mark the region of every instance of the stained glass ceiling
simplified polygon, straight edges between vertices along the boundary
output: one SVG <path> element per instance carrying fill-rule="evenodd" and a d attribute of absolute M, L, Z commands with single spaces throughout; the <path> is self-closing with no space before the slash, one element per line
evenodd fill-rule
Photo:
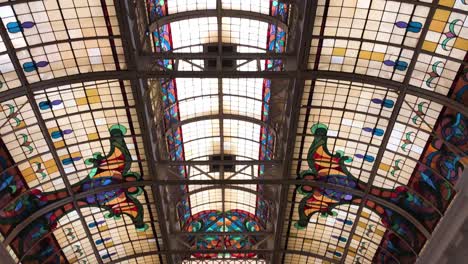
<path fill-rule="evenodd" d="M 417 1 L 353 0 L 286 1 L 274 0 L 153 0 L 143 1 L 79 0 L 31 0 L 23 1 L 0 1 L 0 168 L 0 257 L 9 263 L 414 263 L 430 241 L 435 229 L 458 194 L 457 185 L 468 161 L 467 109 L 468 65 L 467 3 L 462 0 Z"/>

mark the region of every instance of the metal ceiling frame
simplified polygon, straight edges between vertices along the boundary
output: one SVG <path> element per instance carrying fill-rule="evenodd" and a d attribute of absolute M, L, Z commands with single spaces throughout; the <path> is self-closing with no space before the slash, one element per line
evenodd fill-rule
<path fill-rule="evenodd" d="M 187 11 L 173 14 L 158 18 L 157 20 L 151 23 L 148 27 L 148 32 L 154 32 L 158 28 L 163 25 L 183 20 L 191 19 L 195 18 L 216 17 L 216 18 L 229 17 L 242 18 L 260 21 L 264 22 L 268 24 L 278 24 L 278 26 L 287 32 L 289 26 L 282 22 L 279 18 L 264 14 L 256 12 L 240 10 L 236 10 L 222 9 L 221 6 L 217 5 L 217 9 L 211 9 Z M 222 28 L 218 33 L 218 36 L 221 36 Z M 222 21 L 218 21 L 218 25 L 222 25 Z"/>
<path fill-rule="evenodd" d="M 291 167 L 293 162 L 292 158 L 294 151 L 297 129 L 299 124 L 299 120 L 302 96 L 305 84 L 305 79 L 296 77 L 291 83 L 291 90 L 289 94 L 286 116 L 287 120 L 285 126 L 285 138 L 283 144 L 283 148 L 285 160 L 282 166 L 282 178 L 286 179 L 290 178 Z M 311 0 L 305 0 L 299 8 L 303 11 L 298 14 L 299 18 L 297 22 L 301 24 L 295 27 L 299 35 L 296 39 L 294 46 L 290 45 L 295 50 L 296 71 L 301 71 L 307 69 L 309 54 L 310 52 L 312 35 L 318 2 Z M 272 264 L 279 264 L 283 262 L 286 254 L 281 254 L 279 250 L 286 250 L 288 246 L 287 240 L 283 241 L 284 224 L 287 214 L 289 186 L 282 186 L 279 198 L 279 205 L 277 219 L 275 226 L 276 229 L 273 260 Z M 288 61 L 286 61 L 286 67 L 288 67 Z"/>
<path fill-rule="evenodd" d="M 8 54 L 16 71 L 22 86 L 26 88 L 26 95 L 31 106 L 33 112 L 37 120 L 38 125 L 49 150 L 50 150 L 54 161 L 61 175 L 67 175 L 58 155 L 56 148 L 49 134 L 46 124 L 41 115 L 39 107 L 35 102 L 33 91 L 31 90 L 26 77 L 23 71 L 12 42 L 8 36 L 4 23 L 0 18 L 0 34 L 4 43 L 7 48 Z M 64 183 L 69 196 L 72 198 L 71 202 L 76 211 L 87 237 L 93 251 L 99 264 L 104 264 L 100 257 L 99 252 L 92 238 L 91 232 L 86 224 L 85 220 L 76 199 L 74 199 L 75 194 L 72 189 L 70 182 L 67 177 L 62 177 Z M 68 153 L 70 155 L 69 150 Z"/>
<path fill-rule="evenodd" d="M 33 213 L 25 220 L 14 227 L 14 228 L 2 243 L 5 246 L 11 243 L 16 236 L 20 232 L 36 219 L 51 211 L 75 200 L 79 200 L 98 193 L 118 189 L 123 189 L 131 187 L 139 187 L 150 186 L 154 187 L 161 186 L 192 185 L 234 185 L 251 184 L 255 185 L 262 184 L 268 185 L 295 186 L 301 184 L 306 184 L 311 186 L 325 188 L 350 193 L 358 197 L 363 197 L 367 194 L 365 192 L 335 184 L 323 182 L 313 182 L 305 180 L 285 179 L 257 179 L 235 180 L 230 179 L 218 180 L 192 180 L 188 179 L 170 180 L 162 180 L 156 179 L 133 182 L 129 182 L 103 187 L 96 188 L 85 192 L 77 193 L 40 209 Z M 430 234 L 423 225 L 418 222 L 413 216 L 394 204 L 382 198 L 368 194 L 368 198 L 383 206 L 393 210 L 408 219 L 408 221 L 412 222 L 419 231 L 429 239 Z M 163 222 L 161 220 L 157 222 Z"/>
<path fill-rule="evenodd" d="M 364 196 L 360 204 L 352 227 L 349 234 L 354 234 L 358 226 L 359 221 L 366 202 L 369 200 L 368 195 L 369 195 L 378 170 L 383 158 L 383 156 L 387 149 L 386 147 L 390 140 L 393 129 L 397 121 L 400 111 L 405 99 L 410 81 L 420 53 L 422 52 L 422 48 L 431 23 L 438 5 L 439 0 L 434 1 L 437 5 L 432 6 L 429 11 L 427 18 L 423 27 L 411 60 L 406 73 L 403 83 L 403 88 L 399 93 L 389 121 L 381 142 L 382 147 L 378 150 L 367 184 Z M 349 239 L 345 245 L 343 255 L 342 253 L 340 264 L 345 264 L 351 245 L 353 239 Z"/>
<path fill-rule="evenodd" d="M 200 184 L 219 185 L 223 190 L 233 184 L 264 184 L 281 185 L 279 211 L 275 226 L 275 243 L 273 249 L 237 250 L 232 252 L 254 252 L 272 254 L 273 263 L 280 263 L 282 253 L 306 255 L 336 263 L 338 261 L 313 253 L 285 249 L 282 244 L 283 222 L 286 216 L 287 198 L 289 186 L 304 183 L 314 186 L 345 191 L 363 198 L 357 214 L 356 220 L 350 232 L 354 233 L 366 200 L 372 200 L 391 209 L 405 217 L 411 222 L 429 239 L 430 233 L 416 219 L 397 206 L 373 195 L 369 191 L 386 148 L 380 148 L 370 175 L 368 189 L 364 192 L 358 191 L 333 184 L 293 180 L 289 178 L 298 120 L 301 96 L 305 80 L 320 79 L 331 79 L 377 85 L 400 92 L 381 146 L 386 146 L 390 138 L 390 132 L 395 124 L 399 108 L 403 104 L 405 95 L 412 94 L 444 105 L 468 116 L 468 109 L 461 104 L 447 97 L 409 84 L 418 56 L 421 52 L 422 44 L 436 9 L 450 10 L 468 15 L 468 12 L 438 5 L 439 0 L 432 3 L 420 2 L 416 5 L 429 6 L 430 11 L 417 45 L 414 49 L 400 45 L 389 45 L 412 50 L 414 53 L 403 83 L 371 76 L 340 72 L 306 70 L 315 15 L 316 1 L 309 0 L 304 1 L 307 8 L 303 8 L 304 27 L 293 51 L 285 54 L 268 53 L 264 54 L 252 53 L 223 54 L 220 47 L 217 55 L 190 53 L 163 53 L 144 55 L 156 59 L 199 59 L 213 57 L 219 61 L 224 58 L 235 59 L 282 59 L 296 64 L 282 72 L 256 71 L 247 72 L 227 71 L 219 68 L 215 71 L 192 72 L 186 71 L 152 71 L 141 68 L 137 61 L 139 52 L 130 42 L 134 41 L 136 32 L 132 30 L 131 16 L 128 1 L 118 0 L 115 5 L 118 14 L 129 14 L 126 19 L 119 17 L 125 52 L 129 69 L 124 71 L 98 72 L 62 77 L 29 84 L 17 58 L 16 51 L 30 47 L 15 50 L 6 32 L 4 23 L 0 21 L 0 31 L 8 53 L 14 65 L 21 83 L 21 87 L 2 92 L 0 97 L 2 101 L 26 95 L 38 122 L 39 126 L 61 174 L 67 175 L 60 161 L 34 98 L 34 92 L 57 86 L 93 80 L 130 80 L 137 94 L 136 98 L 144 103 L 137 106 L 145 144 L 145 150 L 152 179 L 140 182 L 135 182 L 99 188 L 83 193 L 73 193 L 69 180 L 63 177 L 70 196 L 37 211 L 24 221 L 15 227 L 8 237 L 3 241 L 2 250 L 30 223 L 47 212 L 71 202 L 77 208 L 77 200 L 102 191 L 135 186 L 151 186 L 156 200 L 163 201 L 158 187 L 171 185 Z M 148 113 L 150 104 L 144 96 L 145 89 L 143 80 L 148 78 L 218 78 L 220 85 L 218 90 L 220 110 L 218 115 L 204 116 L 199 120 L 219 118 L 222 132 L 222 119 L 228 119 L 229 115 L 222 112 L 222 78 L 252 78 L 289 79 L 291 84 L 289 100 L 287 106 L 288 118 L 286 122 L 290 125 L 284 128 L 283 154 L 284 160 L 258 161 L 168 161 L 161 157 L 154 145 L 155 139 L 151 130 L 155 127 Z M 263 164 L 281 167 L 282 179 L 231 180 L 222 178 L 221 180 L 162 180 L 157 178 L 158 171 L 157 167 L 173 167 L 179 165 L 207 165 L 209 164 L 239 164 L 250 165 Z M 167 23 L 195 17 L 215 16 L 218 20 L 218 45 L 221 45 L 221 20 L 223 16 L 248 18 L 281 25 L 288 29 L 278 18 L 248 11 L 224 10 L 220 8 L 221 0 L 217 0 L 218 8 L 213 10 L 190 11 L 167 16 L 150 25 L 150 28 L 162 23 Z M 179 250 L 170 248 L 169 235 L 164 210 L 158 202 L 156 204 L 161 233 L 164 244 L 160 251 L 142 253 L 112 261 L 111 263 L 147 255 L 160 254 L 168 256 L 167 261 L 173 263 L 172 255 L 205 251 L 201 250 Z M 98 263 L 102 264 L 101 258 L 80 210 L 78 214 Z M 344 263 L 350 247 L 351 239 L 347 243 L 340 263 Z M 33 1 L 19 0 L 14 2 L 0 3 L 0 7 Z M 249 118 L 236 115 L 236 119 L 252 122 Z M 412 0 L 395 0 L 404 3 L 416 4 Z M 445 58 L 464 64 L 468 63 L 444 56 Z M 379 43 L 365 39 L 354 39 L 358 41 Z M 443 55 L 431 54 L 443 58 Z M 216 252 L 211 249 L 208 253 Z M 4 252 L 0 251 L 3 258 Z"/>
<path fill-rule="evenodd" d="M 375 85 L 390 89 L 395 91 L 399 91 L 403 89 L 402 83 L 395 81 L 367 75 L 355 74 L 344 72 L 321 71 L 307 70 L 298 71 L 286 70 L 281 72 L 257 71 L 201 71 L 190 72 L 172 71 L 126 70 L 121 71 L 95 72 L 69 76 L 46 80 L 27 85 L 33 92 L 64 85 L 68 85 L 81 82 L 104 80 L 127 80 L 153 78 L 256 78 L 279 79 L 286 79 L 297 78 L 306 80 L 325 79 L 329 79 Z M 407 94 L 416 96 L 439 103 L 463 114 L 468 116 L 468 109 L 458 102 L 441 94 L 424 89 L 411 85 L 407 85 Z M 23 86 L 2 92 L 0 100 L 4 101 L 25 95 L 27 87 Z"/>

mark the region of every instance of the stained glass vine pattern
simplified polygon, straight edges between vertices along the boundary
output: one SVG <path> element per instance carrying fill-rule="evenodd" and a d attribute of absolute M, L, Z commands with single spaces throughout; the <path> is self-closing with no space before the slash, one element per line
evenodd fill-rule
<path fill-rule="evenodd" d="M 4 207 L 0 213 L 1 230 L 4 234 L 13 227 L 23 221 L 36 211 L 68 196 L 68 191 L 64 189 L 50 192 L 43 192 L 37 189 L 28 190 L 26 184 L 20 174 L 15 168 L 11 168 L 12 161 L 3 145 L 0 154 L 0 164 L 3 170 L 0 192 Z M 117 124 L 109 127 L 110 139 L 110 149 L 108 154 L 94 153 L 92 157 L 85 160 L 85 164 L 92 168 L 87 177 L 70 187 L 75 192 L 83 192 L 106 186 L 116 185 L 127 182 L 141 181 L 141 175 L 130 170 L 132 158 L 124 140 L 124 136 L 127 132 L 127 127 Z M 51 233 L 57 226 L 59 219 L 78 209 L 70 203 L 51 211 L 36 219 L 18 234 L 12 245 L 13 249 L 25 262 L 40 263 L 55 259 L 59 262 L 62 256 L 58 253 L 60 249 Z M 80 208 L 91 207 L 99 207 L 108 211 L 107 218 L 120 218 L 123 214 L 129 217 L 137 230 L 144 231 L 148 229 L 148 225 L 143 222 L 143 206 L 136 197 L 142 195 L 144 191 L 141 187 L 117 188 L 99 192 L 94 195 L 88 196 L 77 203 Z M 62 159 L 64 165 L 82 159 L 80 157 Z M 44 174 L 42 166 L 39 162 L 36 172 Z M 68 236 L 74 236 L 69 229 Z"/>
<path fill-rule="evenodd" d="M 350 173 L 346 167 L 345 163 L 350 162 L 352 158 L 341 152 L 333 154 L 327 148 L 327 134 L 328 128 L 323 124 L 316 124 L 311 129 L 314 139 L 309 149 L 307 160 L 310 169 L 300 173 L 298 179 L 337 185 L 343 187 L 362 191 L 366 190 L 367 183 L 361 181 Z M 362 197 L 342 191 L 303 184 L 297 188 L 297 192 L 303 197 L 299 204 L 299 221 L 295 224 L 295 228 L 305 228 L 313 214 L 318 213 L 325 217 L 336 216 L 332 208 L 347 203 L 359 205 L 362 201 Z M 371 200 L 366 200 L 364 206 L 374 211 L 380 216 L 384 225 L 400 236 L 394 236 L 391 242 L 392 247 L 388 246 L 385 250 L 395 255 L 404 257 L 411 254 L 412 249 L 421 249 L 424 239 L 413 224 L 399 214 Z M 434 209 L 423 202 L 419 197 L 403 186 L 392 189 L 386 189 L 372 186 L 370 193 L 374 195 L 390 201 L 402 208 L 416 218 L 422 221 L 433 219 L 439 215 Z M 366 160 L 372 163 L 373 160 Z M 384 261 L 378 263 L 388 263 Z"/>

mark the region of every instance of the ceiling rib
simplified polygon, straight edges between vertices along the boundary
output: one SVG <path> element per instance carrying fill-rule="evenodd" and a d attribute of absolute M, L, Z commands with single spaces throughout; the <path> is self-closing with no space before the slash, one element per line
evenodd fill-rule
<path fill-rule="evenodd" d="M 217 53 L 196 53 L 174 52 L 158 52 L 160 53 L 144 54 L 143 56 L 151 61 L 159 59 L 180 59 L 187 60 L 208 59 L 212 59 L 220 57 Z M 287 59 L 295 55 L 288 53 L 273 53 L 268 51 L 263 53 L 233 53 L 223 52 L 221 56 L 224 59 L 246 60 L 265 59 Z"/>
<path fill-rule="evenodd" d="M 286 33 L 288 29 L 288 26 L 278 18 L 272 16 L 250 11 L 238 10 L 232 10 L 224 9 L 220 6 L 216 9 L 202 10 L 198 10 L 182 12 L 168 15 L 159 18 L 150 24 L 148 28 L 148 32 L 153 32 L 162 25 L 188 19 L 207 17 L 215 17 L 219 18 L 226 17 L 230 17 L 243 18 L 261 21 L 270 24 L 278 24 Z M 222 21 L 219 21 L 218 25 L 221 27 L 222 25 Z"/>
<path fill-rule="evenodd" d="M 414 0 L 391 0 L 395 2 L 396 2 L 412 4 L 416 4 L 422 6 L 431 7 L 435 6 L 439 9 L 458 12 L 465 15 L 468 15 L 468 11 L 446 6 L 441 5 L 437 7 L 438 3 L 428 2 L 422 2 L 422 1 L 415 3 Z M 10 6 L 16 4 L 27 3 L 41 1 L 43 0 L 16 0 L 14 1 L 9 1 L 0 3 L 0 7 L 5 6 Z M 302 0 L 283 0 L 284 3 L 288 3 L 292 4 L 300 2 Z"/>
<path fill-rule="evenodd" d="M 147 180 L 135 182 L 127 182 L 116 185 L 107 186 L 93 189 L 93 190 L 75 194 L 74 199 L 79 200 L 88 196 L 107 191 L 112 190 L 131 187 L 158 186 L 184 185 L 188 184 L 195 185 L 234 185 L 251 184 L 256 185 L 261 184 L 280 185 L 284 186 L 306 184 L 315 187 L 325 188 L 350 193 L 359 197 L 364 197 L 366 193 L 362 191 L 324 182 L 319 182 L 303 180 L 289 179 L 257 179 L 235 180 L 191 180 L 187 179 L 173 180 L 163 180 L 153 179 L 151 180 Z M 28 224 L 50 211 L 73 201 L 72 197 L 67 197 L 50 205 L 42 208 L 38 210 L 22 222 L 15 227 L 5 239 L 2 243 L 5 246 L 11 243 L 18 233 L 25 228 Z M 425 227 L 405 211 L 396 205 L 386 200 L 368 193 L 368 198 L 373 201 L 388 208 L 393 210 L 406 218 L 417 227 L 419 231 L 428 238 L 430 234 Z"/>
<path fill-rule="evenodd" d="M 91 232 L 89 230 L 82 213 L 77 203 L 70 183 L 67 177 L 65 177 L 66 173 L 50 136 L 46 125 L 40 112 L 38 105 L 35 101 L 33 91 L 31 90 L 15 51 L 13 44 L 8 36 L 6 28 L 2 20 L 0 18 L 0 34 L 7 49 L 8 54 L 23 87 L 25 87 L 25 93 L 27 97 L 43 137 L 49 149 L 59 171 L 65 185 L 73 207 L 76 211 L 92 249 L 99 264 L 103 263 L 98 250 L 92 238 Z"/>
<path fill-rule="evenodd" d="M 288 122 L 285 126 L 284 149 L 284 162 L 282 166 L 282 179 L 290 179 L 290 173 L 293 160 L 292 159 L 300 113 L 301 101 L 305 80 L 299 75 L 294 79 L 288 100 L 288 110 L 287 115 L 289 118 Z M 301 25 L 296 27 L 297 32 L 296 43 L 292 47 L 296 52 L 295 65 L 297 73 L 307 69 L 308 55 L 310 50 L 310 46 L 317 5 L 317 1 L 306 0 L 295 10 L 303 10 L 299 15 Z M 278 264 L 284 261 L 285 255 L 281 255 L 279 251 L 287 248 L 287 242 L 283 245 L 283 238 L 284 224 L 286 217 L 286 210 L 287 212 L 289 186 L 282 186 L 280 196 L 280 201 L 277 218 L 274 249 L 273 264 Z"/>
<path fill-rule="evenodd" d="M 158 172 L 155 166 L 155 162 L 159 156 L 159 148 L 154 147 L 156 140 L 153 138 L 155 134 L 151 132 L 154 129 L 153 124 L 154 117 L 152 113 L 151 101 L 149 96 L 145 96 L 145 92 L 148 88 L 148 82 L 139 79 L 135 77 L 131 80 L 132 90 L 135 95 L 137 102 L 143 102 L 140 104 L 136 104 L 135 106 L 143 138 L 145 154 L 147 160 L 149 176 L 152 180 L 157 179 Z M 138 29 L 136 28 L 137 22 L 131 19 L 136 17 L 136 9 L 145 9 L 143 1 L 136 1 L 137 8 L 129 8 L 129 2 L 125 0 L 118 0 L 116 5 L 117 13 L 126 14 L 126 16 L 119 16 L 121 24 L 119 23 L 123 37 L 123 46 L 128 64 L 128 69 L 135 69 L 137 64 L 136 59 L 143 48 L 139 39 Z M 159 250 L 170 250 L 170 245 L 168 230 L 165 213 L 161 203 L 156 202 L 155 205 L 159 228 L 154 231 L 159 237 L 160 234 L 163 244 L 159 246 Z M 153 185 L 151 188 L 153 197 L 155 201 L 163 201 L 159 186 Z M 166 254 L 166 258 L 167 264 L 173 264 L 172 254 Z"/>
<path fill-rule="evenodd" d="M 79 82 L 84 82 L 102 80 L 126 80 L 138 78 L 217 78 L 221 75 L 221 78 L 257 78 L 280 79 L 301 78 L 307 80 L 316 79 L 318 78 L 357 82 L 381 86 L 392 90 L 399 91 L 403 89 L 402 83 L 387 79 L 366 75 L 355 74 L 343 72 L 319 71 L 306 70 L 302 71 L 262 72 L 254 72 L 250 71 L 242 72 L 224 70 L 219 72 L 215 71 L 183 72 L 176 71 L 168 72 L 146 71 L 115 71 L 86 73 L 46 80 L 28 85 L 33 92 L 63 85 L 68 85 Z M 407 94 L 415 95 L 422 98 L 441 104 L 461 113 L 468 117 L 468 109 L 462 104 L 444 95 L 418 87 L 411 85 L 407 85 Z M 26 86 L 12 89 L 2 92 L 2 100 L 9 100 L 26 94 Z"/>
<path fill-rule="evenodd" d="M 249 249 L 233 250 L 218 250 L 214 249 L 210 250 L 195 250 L 188 249 L 184 250 L 180 250 L 160 251 L 150 251 L 144 252 L 129 256 L 123 257 L 107 263 L 108 264 L 115 264 L 120 263 L 124 261 L 141 257 L 160 254 L 185 254 L 185 255 L 193 253 L 247 253 L 268 254 L 272 254 L 274 250 L 262 249 L 255 249 L 247 250 Z M 306 252 L 294 250 L 281 250 L 280 248 L 279 253 L 295 254 L 299 255 L 312 257 L 316 258 L 321 259 L 330 263 L 338 264 L 338 262 L 334 259 L 310 252 Z M 196 261 L 196 259 L 189 259 L 193 261 Z"/>
<path fill-rule="evenodd" d="M 220 114 L 207 115 L 186 119 L 172 125 L 166 130 L 166 134 L 173 130 L 174 130 L 187 124 L 201 121 L 219 119 L 229 119 L 243 121 L 256 124 L 262 126 L 269 127 L 274 133 L 276 136 L 276 132 L 275 128 L 261 120 L 247 116 L 242 115 L 230 114 L 224 114 L 222 108 L 223 106 L 221 98 L 219 98 L 219 108 L 220 106 L 219 112 Z M 218 96 L 222 98 L 222 93 Z M 220 122 L 220 130 L 222 124 Z M 222 131 L 219 133 L 222 135 Z"/>
<path fill-rule="evenodd" d="M 404 102 L 413 72 L 414 69 L 418 60 L 418 57 L 421 52 L 424 41 L 429 30 L 429 26 L 433 19 L 437 6 L 438 5 L 433 5 L 429 11 L 427 18 L 420 35 L 412 58 L 408 67 L 408 69 L 403 82 L 403 88 L 399 93 L 388 124 L 381 142 L 381 146 L 378 151 L 372 168 L 365 192 L 365 194 L 358 209 L 354 223 L 350 231 L 350 234 L 354 234 L 358 226 L 359 221 L 366 202 L 369 198 L 370 192 L 377 174 L 378 169 L 388 145 L 394 127 L 397 122 L 400 110 Z M 353 239 L 348 239 L 341 258 L 341 264 L 345 264 Z M 439 0 L 436 0 L 435 3 L 439 4 Z"/>

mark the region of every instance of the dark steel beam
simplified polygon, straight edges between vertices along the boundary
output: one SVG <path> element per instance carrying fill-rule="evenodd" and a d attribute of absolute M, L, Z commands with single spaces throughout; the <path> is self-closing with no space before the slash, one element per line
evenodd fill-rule
<path fill-rule="evenodd" d="M 201 53 L 169 52 L 158 52 L 160 53 L 144 54 L 140 57 L 153 63 L 157 60 L 164 59 L 173 59 L 190 60 L 211 59 L 215 59 L 219 57 L 219 55 L 215 53 Z M 293 55 L 286 53 L 273 53 L 268 51 L 264 53 L 231 53 L 223 52 L 221 56 L 224 59 L 247 60 L 255 60 L 259 59 L 263 60 L 268 59 L 288 59 Z"/>
<path fill-rule="evenodd" d="M 356 217 L 353 225 L 350 231 L 350 234 L 354 234 L 358 226 L 359 221 L 366 202 L 369 198 L 371 189 L 381 162 L 390 140 L 393 129 L 396 123 L 406 96 L 410 84 L 409 84 L 420 53 L 430 26 L 437 8 L 435 4 L 430 9 L 425 23 L 423 27 L 407 71 L 403 83 L 403 89 L 399 91 L 399 94 L 392 112 L 388 125 L 386 129 L 381 143 L 381 147 L 378 151 L 373 165 L 371 171 L 369 179 L 366 187 L 365 194 L 359 207 L 356 213 Z M 340 264 L 345 264 L 353 239 L 349 239 L 346 244 L 341 259 Z M 430 233 L 425 234 L 426 238 L 430 238 Z M 439 3 L 439 0 L 436 0 L 435 3 Z M 404 214 L 403 217 L 408 219 Z M 419 221 L 415 221 L 419 224 Z"/>
<path fill-rule="evenodd" d="M 256 124 L 260 126 L 267 127 L 272 130 L 272 131 L 276 137 L 276 129 L 269 124 L 261 120 L 247 116 L 243 115 L 227 114 L 222 113 L 222 109 L 218 109 L 221 110 L 220 114 L 207 115 L 195 117 L 183 120 L 178 123 L 171 124 L 170 128 L 166 129 L 166 134 L 170 133 L 170 130 L 174 130 L 186 124 L 187 124 L 200 121 L 222 119 L 229 119 L 243 121 Z M 223 108 L 222 101 L 219 101 L 220 108 Z M 222 126 L 220 122 L 220 130 Z M 221 93 L 220 98 L 222 95 Z"/>
<path fill-rule="evenodd" d="M 189 255 L 195 253 L 247 253 L 266 254 L 270 254 L 274 253 L 273 250 L 264 249 L 260 249 L 230 250 L 232 249 L 218 250 L 214 249 L 210 250 L 197 250 L 188 249 L 184 250 L 159 251 L 152 251 L 142 252 L 134 255 L 128 256 L 114 260 L 107 264 L 116 264 L 128 260 L 146 256 L 162 254 L 162 255 L 169 254 L 174 254 Z M 335 259 L 329 258 L 325 256 L 314 253 L 295 250 L 280 250 L 280 253 L 300 255 L 305 256 L 317 258 L 327 262 L 336 264 L 338 263 Z M 244 260 L 249 263 L 249 259 L 238 259 L 238 261 Z M 194 261 L 201 260 L 199 259 L 188 259 Z M 208 261 L 211 259 L 204 259 Z"/>
<path fill-rule="evenodd" d="M 138 78 L 236 78 L 257 78 L 280 79 L 301 78 L 306 80 L 321 79 L 328 79 L 355 82 L 376 85 L 396 91 L 402 90 L 404 86 L 402 83 L 387 79 L 372 76 L 342 72 L 303 70 L 305 71 L 284 71 L 280 72 L 262 71 L 224 71 L 206 71 L 190 72 L 172 71 L 168 72 L 148 71 L 115 71 L 86 73 L 57 78 L 34 83 L 29 85 L 32 91 L 38 91 L 57 86 L 89 81 L 106 80 L 128 80 Z M 411 85 L 407 85 L 407 94 L 414 95 L 441 104 L 461 113 L 468 117 L 468 109 L 462 104 L 444 95 L 418 87 Z M 8 90 L 1 93 L 1 101 L 9 100 L 25 94 L 25 86 Z"/>
<path fill-rule="evenodd" d="M 452 7 L 439 5 L 437 3 L 427 2 L 414 2 L 414 0 L 392 0 L 395 2 L 406 3 L 415 5 L 420 6 L 432 7 L 435 6 L 439 9 L 444 10 L 451 11 L 463 14 L 464 15 L 468 15 L 468 11 Z M 11 1 L 0 3 L 0 7 L 5 6 L 16 5 L 16 4 L 33 2 L 42 1 L 40 0 L 17 0 L 13 1 L 9 0 Z M 300 0 L 283 0 L 282 2 L 293 4 L 298 4 L 296 3 L 302 0 Z"/>
<path fill-rule="evenodd" d="M 8 250 L 7 250 L 5 245 L 1 245 L 0 248 L 0 255 L 1 263 L 4 264 L 16 264 L 16 263 L 13 259 L 13 257 L 9 254 Z"/>
<path fill-rule="evenodd" d="M 188 166 L 205 165 L 258 165 L 277 166 L 281 165 L 282 160 L 211 160 L 213 161 L 207 160 L 194 160 L 176 161 L 168 160 L 166 161 L 155 161 L 156 165 L 161 166 L 159 165 L 168 166 L 177 166 L 184 165 Z"/>
<path fill-rule="evenodd" d="M 132 182 L 128 182 L 104 187 L 97 188 L 85 192 L 75 193 L 73 197 L 71 196 L 62 199 L 54 203 L 39 209 L 22 222 L 15 226 L 2 243 L 7 246 L 18 234 L 34 220 L 53 210 L 71 202 L 78 200 L 100 193 L 107 191 L 119 189 L 124 189 L 132 187 L 157 186 L 197 185 L 240 185 L 251 184 L 280 185 L 285 186 L 306 184 L 310 186 L 335 190 L 348 193 L 358 197 L 364 197 L 366 193 L 362 191 L 346 187 L 340 185 L 323 182 L 317 182 L 305 180 L 287 179 L 257 179 L 235 180 L 200 180 L 181 179 L 177 180 L 148 180 Z M 392 210 L 406 218 L 425 236 L 429 238 L 430 234 L 424 226 L 420 224 L 417 220 L 404 210 L 396 205 L 384 199 L 371 194 L 367 194 L 367 198 L 375 202 Z"/>
<path fill-rule="evenodd" d="M 157 179 L 157 170 L 155 166 L 155 153 L 159 150 L 153 147 L 155 143 L 152 123 L 153 120 L 151 100 L 149 96 L 145 96 L 147 87 L 147 80 L 143 81 L 139 79 L 135 78 L 131 80 L 133 94 L 135 95 L 136 102 L 140 102 L 135 105 L 139 123 L 142 131 L 145 154 L 146 158 L 149 162 L 147 163 L 149 175 L 153 180 Z M 120 0 L 121 21 L 125 23 L 120 23 L 125 41 L 124 43 L 125 53 L 129 62 L 129 69 L 136 69 L 137 63 L 138 53 L 142 51 L 143 47 L 139 46 L 140 42 L 140 36 L 136 24 L 139 22 L 133 19 L 137 16 L 135 8 L 131 8 L 128 1 L 124 0 Z M 158 250 L 167 250 L 171 249 L 166 221 L 166 217 L 161 203 L 156 202 L 155 205 L 158 222 L 159 228 L 153 231 L 157 236 L 161 236 L 162 241 L 162 245 L 158 245 Z M 153 197 L 155 201 L 163 201 L 158 185 L 151 187 Z M 167 263 L 172 264 L 173 260 L 171 255 L 166 255 L 166 259 Z M 138 7 L 142 8 L 143 4 Z M 143 1 L 137 1 L 141 3 Z"/>
<path fill-rule="evenodd" d="M 156 31 L 158 27 L 170 23 L 189 19 L 205 17 L 232 17 L 249 19 L 261 21 L 270 24 L 278 24 L 278 26 L 287 32 L 289 27 L 279 19 L 275 17 L 251 11 L 220 9 L 222 10 L 216 9 L 187 11 L 168 15 L 159 18 L 148 26 L 148 31 L 152 32 Z M 218 21 L 218 24 L 221 24 L 221 21 Z"/>
<path fill-rule="evenodd" d="M 289 93 L 287 105 L 286 119 L 284 124 L 283 155 L 284 161 L 282 165 L 282 179 L 286 179 L 290 178 L 290 173 L 293 160 L 292 161 L 297 130 L 299 123 L 300 110 L 303 91 L 305 85 L 305 81 L 299 73 L 294 80 L 290 84 L 292 89 Z M 298 73 L 307 69 L 307 65 L 314 22 L 318 1 L 306 0 L 302 4 L 299 16 L 301 25 L 296 27 L 297 32 L 296 43 L 287 47 L 296 51 L 296 58 L 292 61 L 287 61 L 285 67 L 295 67 Z M 282 262 L 283 258 L 280 251 L 287 248 L 287 239 L 284 245 L 282 243 L 283 239 L 284 225 L 288 203 L 289 186 L 281 186 L 278 211 L 275 226 L 274 251 L 272 262 L 274 264 L 278 264 Z M 295 63 L 295 65 L 287 65 L 290 63 Z"/>

